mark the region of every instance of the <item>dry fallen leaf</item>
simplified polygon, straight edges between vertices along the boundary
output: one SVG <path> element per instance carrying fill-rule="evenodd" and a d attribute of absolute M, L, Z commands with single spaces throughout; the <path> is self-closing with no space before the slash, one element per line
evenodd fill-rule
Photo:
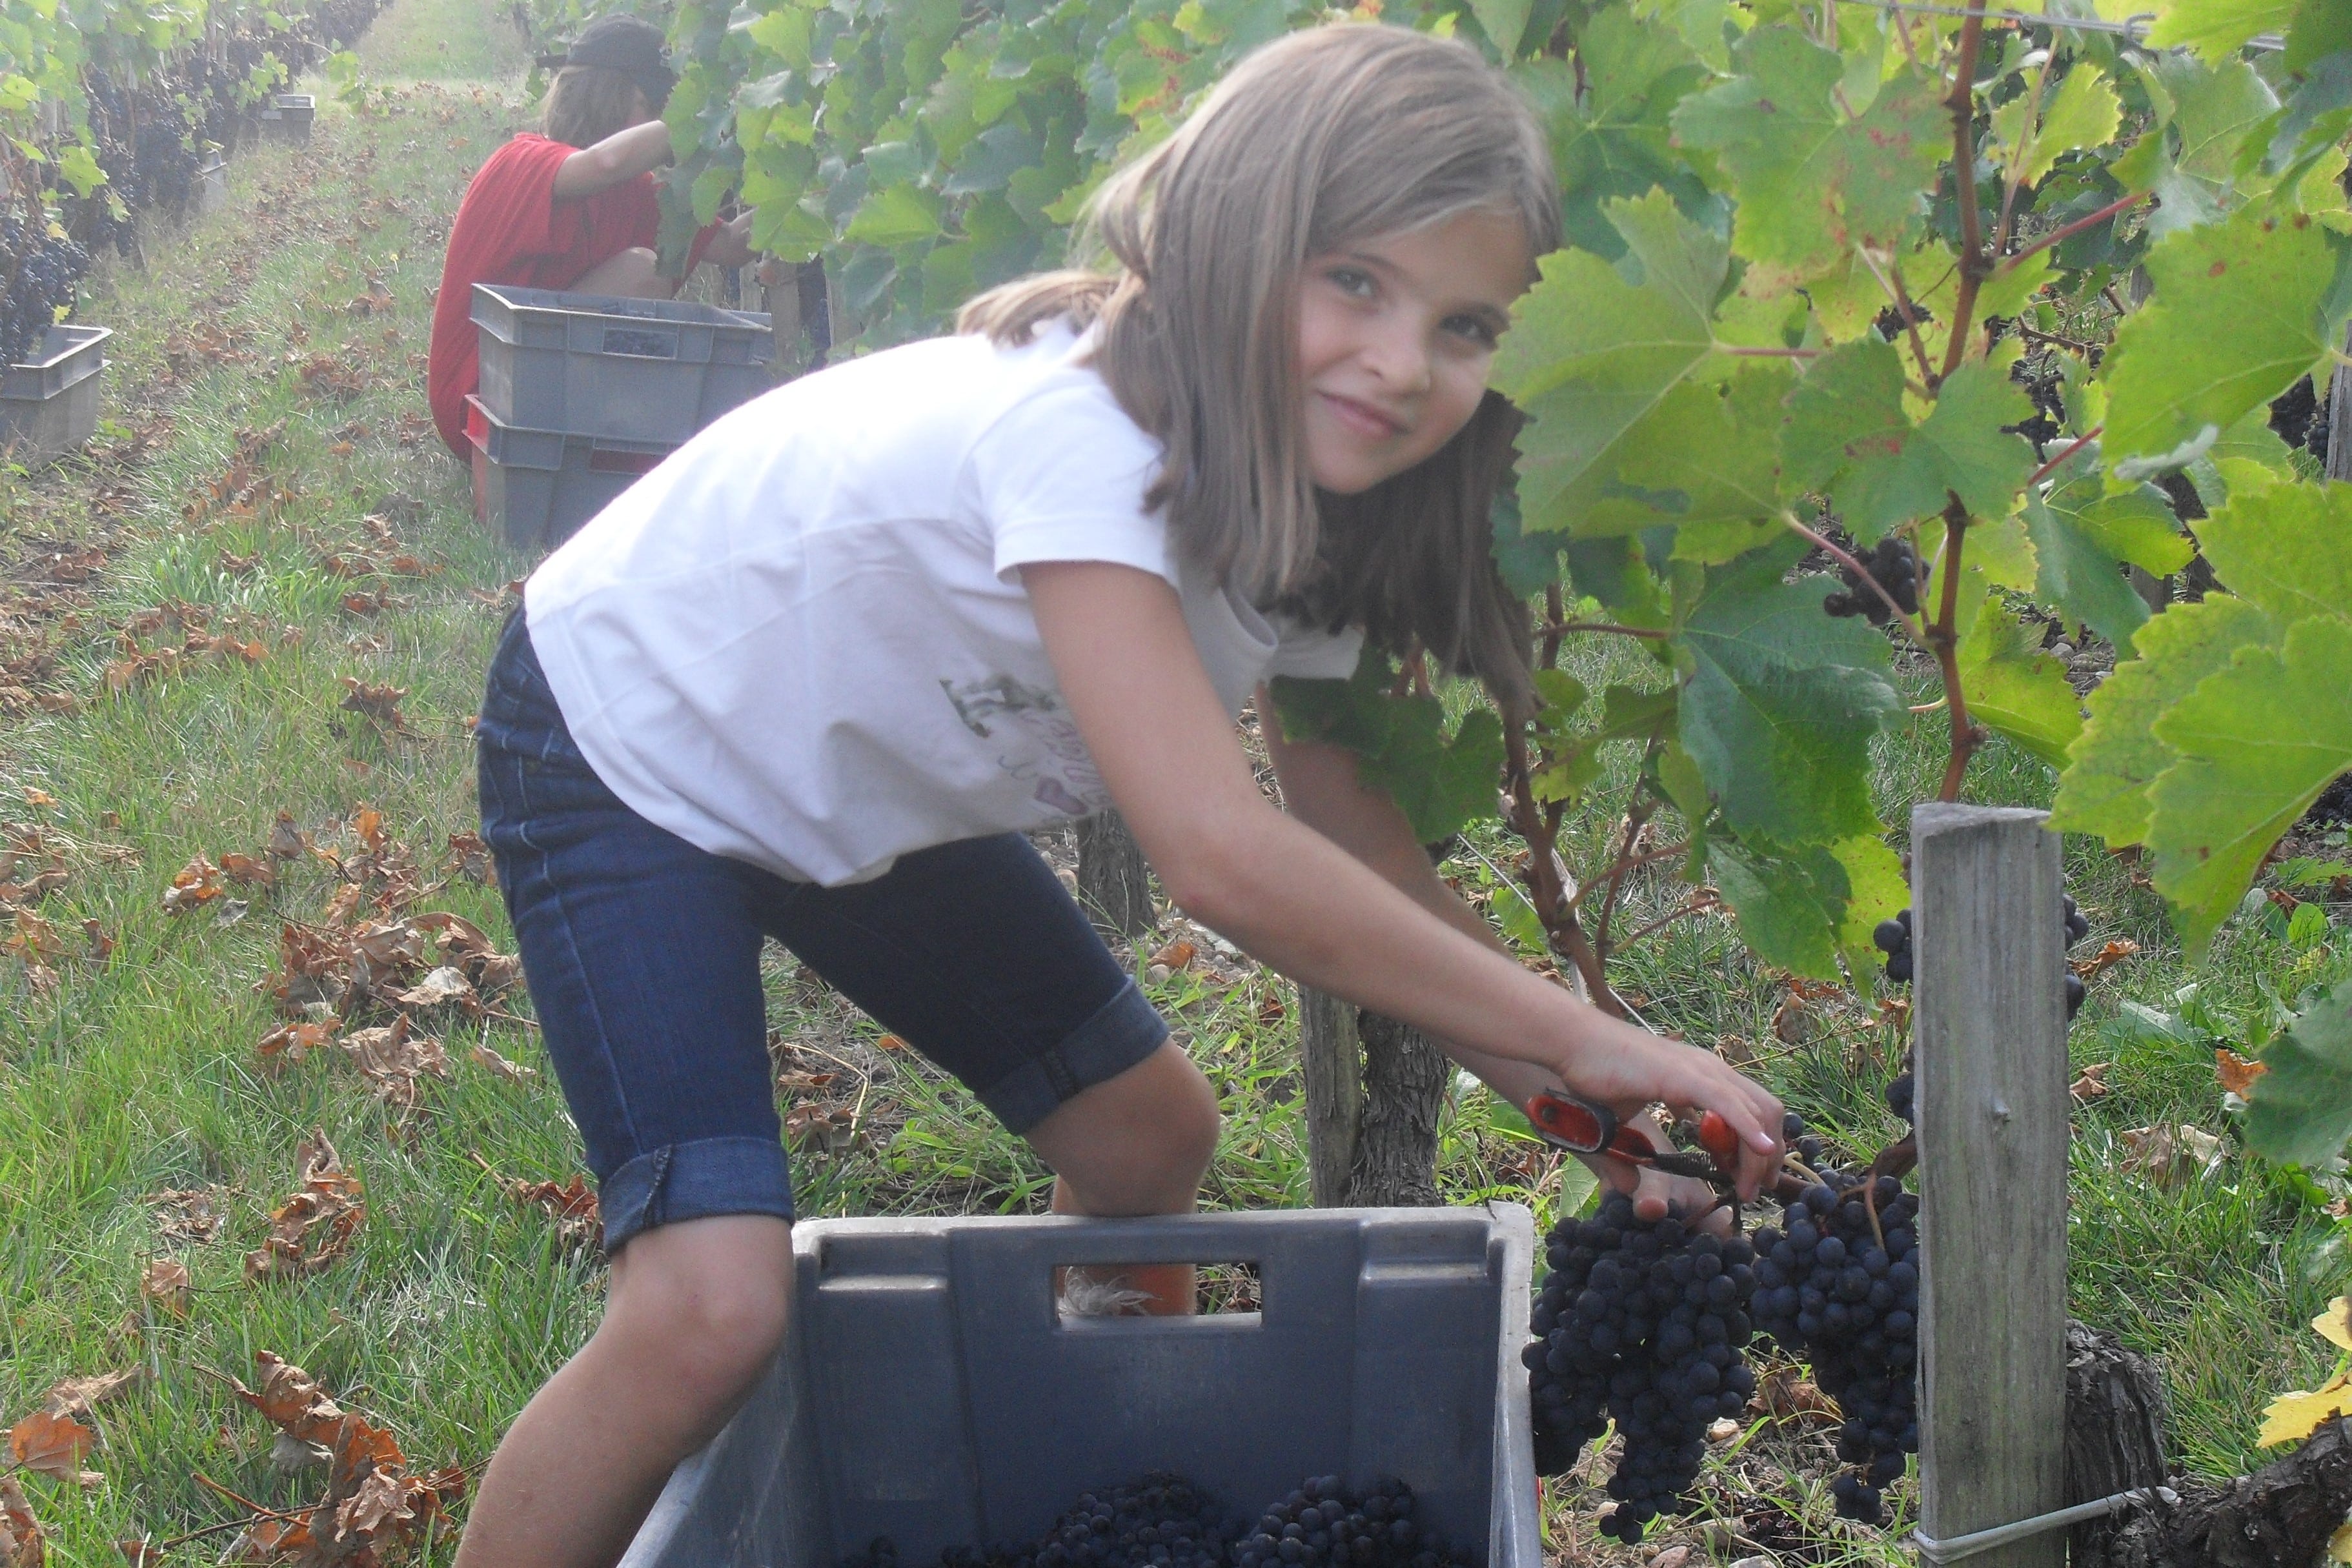
<path fill-rule="evenodd" d="M 2108 1091 L 2108 1085 L 2105 1082 L 2105 1075 L 2113 1067 L 2113 1062 L 2100 1062 L 2088 1065 L 2070 1086 L 2068 1092 L 2076 1103 L 2084 1103 L 2105 1095 Z"/>
<path fill-rule="evenodd" d="M 1845 1419 L 1838 1405 L 1794 1367 L 1785 1365 L 1772 1368 L 1759 1380 L 1756 1394 L 1751 1398 L 1748 1409 L 1778 1420 L 1797 1419 L 1834 1426 Z"/>
<path fill-rule="evenodd" d="M 241 886 L 274 887 L 277 879 L 275 869 L 265 861 L 233 852 L 223 854 L 219 868 L 228 881 Z"/>
<path fill-rule="evenodd" d="M 188 1308 L 193 1278 L 186 1267 L 175 1260 L 159 1259 L 150 1263 L 142 1275 L 140 1287 L 142 1292 L 155 1302 L 157 1309 L 175 1317 L 184 1315 Z"/>
<path fill-rule="evenodd" d="M 2109 940 L 2095 954 L 2084 959 L 2070 961 L 2069 967 L 2075 975 L 2086 981 L 2142 951 L 2138 943 L 2126 939 Z"/>
<path fill-rule="evenodd" d="M 469 1057 L 473 1061 L 503 1080 L 517 1083 L 526 1083 L 537 1078 L 537 1070 L 512 1061 L 489 1046 L 486 1041 L 477 1041 L 469 1050 Z"/>
<path fill-rule="evenodd" d="M 449 852 L 445 865 L 450 873 L 476 884 L 496 886 L 495 869 L 490 849 L 476 831 L 449 834 Z"/>
<path fill-rule="evenodd" d="M 2176 1127 L 2154 1126 L 2125 1131 L 2119 1134 L 2127 1153 L 2121 1166 L 2126 1172 L 2140 1172 L 2160 1187 L 2173 1186 L 2193 1176 L 2212 1174 L 2227 1153 L 2221 1139 L 2185 1123 Z"/>
<path fill-rule="evenodd" d="M 41 1568 L 46 1553 L 45 1534 L 30 1511 L 29 1504 L 15 1477 L 0 1473 L 0 1568 Z"/>
<path fill-rule="evenodd" d="M 9 1429 L 9 1456 L 16 1467 L 87 1487 L 100 1484 L 101 1475 L 81 1469 L 81 1460 L 88 1456 L 98 1439 L 96 1431 L 70 1416 L 45 1407 L 24 1417 Z"/>
<path fill-rule="evenodd" d="M 1170 942 L 1150 955 L 1150 963 L 1166 966 L 1171 971 L 1180 971 L 1188 967 L 1198 956 L 1198 947 L 1188 939 L 1180 938 Z"/>
<path fill-rule="evenodd" d="M 264 1036 L 257 1047 L 257 1058 L 265 1075 L 274 1077 L 302 1061 L 311 1052 L 321 1049 L 332 1041 L 334 1030 L 328 1023 L 286 1023 Z"/>
<path fill-rule="evenodd" d="M 562 1185 L 549 1181 L 500 1180 L 500 1184 L 515 1202 L 541 1209 L 555 1221 L 559 1239 L 565 1247 L 601 1250 L 603 1236 L 598 1196 L 577 1173 Z"/>
<path fill-rule="evenodd" d="M 163 894 L 163 907 L 167 914 L 181 915 L 223 895 L 219 869 L 203 855 L 194 856 L 173 878 L 171 888 Z"/>
<path fill-rule="evenodd" d="M 343 1171 L 339 1155 L 320 1131 L 297 1147 L 301 1186 L 272 1212 L 269 1236 L 263 1247 L 246 1255 L 245 1267 L 248 1279 L 281 1278 L 320 1271 L 343 1257 L 366 1215 L 361 1182 Z"/>
<path fill-rule="evenodd" d="M 2270 1070 L 2264 1062 L 2245 1058 L 2226 1047 L 2216 1049 L 2216 1072 L 2221 1088 L 2227 1092 L 2243 1097 L 2249 1093 L 2254 1082 Z"/>
<path fill-rule="evenodd" d="M 151 1195 L 143 1200 L 153 1206 L 161 1239 L 166 1241 L 202 1244 L 216 1239 L 226 1220 L 226 1205 L 220 1188 L 205 1189 L 172 1189 Z"/>

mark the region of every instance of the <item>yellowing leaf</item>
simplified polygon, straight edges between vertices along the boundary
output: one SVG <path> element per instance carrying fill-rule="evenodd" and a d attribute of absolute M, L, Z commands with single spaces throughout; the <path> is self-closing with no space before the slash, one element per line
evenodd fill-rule
<path fill-rule="evenodd" d="M 2352 1299 L 2339 1295 L 2330 1301 L 2326 1312 L 2312 1320 L 2312 1327 L 2326 1339 L 2346 1350 L 2352 1350 Z"/>
<path fill-rule="evenodd" d="M 2271 1401 L 2264 1410 L 2264 1421 L 2257 1437 L 2258 1446 L 2268 1448 L 2305 1439 L 2322 1424 L 2352 1407 L 2352 1380 L 2338 1375 L 2315 1392 L 2291 1391 Z"/>

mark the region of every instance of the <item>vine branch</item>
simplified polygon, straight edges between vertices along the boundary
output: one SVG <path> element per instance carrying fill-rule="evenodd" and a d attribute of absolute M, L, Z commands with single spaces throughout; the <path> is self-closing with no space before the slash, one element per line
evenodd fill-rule
<path fill-rule="evenodd" d="M 1957 802 L 1968 763 L 1983 736 L 1969 716 L 1958 669 L 1956 622 L 1960 559 L 1969 515 L 1957 497 L 1952 497 L 1943 515 L 1947 528 L 1946 543 L 1938 570 L 1942 585 L 1937 622 L 1928 631 L 1928 642 L 1935 653 L 1949 707 L 1950 758 L 1937 797 L 1940 802 Z"/>
<path fill-rule="evenodd" d="M 1945 102 L 1952 116 L 1955 153 L 1953 169 L 1962 234 L 1958 293 L 1941 379 L 1948 379 L 1962 363 L 1980 286 L 1993 267 L 1986 252 L 1975 172 L 1975 149 L 1973 78 L 1983 34 L 1984 0 L 1972 0 L 1962 28 L 1952 88 Z"/>

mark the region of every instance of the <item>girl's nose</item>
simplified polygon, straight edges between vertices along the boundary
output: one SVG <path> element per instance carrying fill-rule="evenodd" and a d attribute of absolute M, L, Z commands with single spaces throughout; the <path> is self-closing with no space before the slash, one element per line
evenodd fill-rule
<path fill-rule="evenodd" d="M 1412 394 L 1426 391 L 1432 380 L 1432 367 L 1425 335 L 1398 312 L 1376 327 L 1366 347 L 1366 356 L 1381 381 L 1399 393 Z"/>

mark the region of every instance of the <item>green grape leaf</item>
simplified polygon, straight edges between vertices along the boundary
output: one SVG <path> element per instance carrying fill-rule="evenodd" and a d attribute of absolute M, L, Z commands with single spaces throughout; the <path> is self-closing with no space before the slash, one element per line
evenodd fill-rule
<path fill-rule="evenodd" d="M 2032 446 L 2000 427 L 2031 419 L 2032 403 L 2000 367 L 1984 361 L 1964 365 L 1948 380 L 1927 418 L 1914 426 L 1905 407 L 1903 361 L 1893 345 L 1870 338 L 1845 345 L 1815 361 L 1789 400 L 1790 417 L 1780 436 L 1785 482 L 1804 490 L 1826 493 L 1848 531 L 1862 543 L 1874 543 L 1896 526 L 1943 509 L 1949 491 L 1976 517 L 2005 517 L 2033 462 Z"/>
<path fill-rule="evenodd" d="M 1278 678 L 1272 687 L 1286 735 L 1293 740 L 1319 741 L 1341 747 L 1356 754 L 1360 777 L 1367 787 L 1385 789 L 1403 810 L 1418 841 L 1427 843 L 1444 840 L 1471 822 L 1495 816 L 1505 749 L 1500 723 L 1493 710 L 1478 706 L 1465 716 L 1453 737 L 1444 734 L 1444 707 L 1434 696 L 1390 695 L 1390 660 L 1369 645 L 1354 674 L 1347 681 Z"/>
<path fill-rule="evenodd" d="M 2289 72 L 2308 72 L 2325 57 L 2341 52 L 2352 52 L 2352 12 L 2336 0 L 2302 0 L 2288 31 L 2282 63 Z"/>
<path fill-rule="evenodd" d="M 1738 199 L 1733 248 L 1753 265 L 1745 287 L 1753 294 L 1772 293 L 1832 269 L 1854 246 L 1890 246 L 1907 227 L 1949 146 L 1948 122 L 1932 87 L 1906 70 L 1885 82 L 1858 118 L 1840 108 L 1837 92 L 1846 68 L 1839 56 L 1788 26 L 1765 25 L 1745 35 L 1734 53 L 1740 75 L 1681 102 L 1671 121 L 1682 143 L 1716 152 Z"/>
<path fill-rule="evenodd" d="M 2123 459 L 2186 461 L 2210 447 L 2222 430 L 2329 360 L 2348 309 L 2344 242 L 2302 214 L 2282 217 L 2247 207 L 2222 223 L 2173 234 L 2150 249 L 2146 266 L 2157 283 L 2155 298 L 2123 321 L 2104 369 L 2110 400 L 2105 438 L 2116 485 L 2145 476 Z"/>
<path fill-rule="evenodd" d="M 2150 810 L 2147 789 L 2175 758 L 2153 732 L 2154 722 L 2213 673 L 2227 667 L 2239 647 L 2272 641 L 2276 630 L 2260 610 L 2240 598 L 2210 593 L 2202 601 L 2173 605 L 2141 626 L 2133 639 L 2137 657 L 2120 664 L 2087 700 L 2089 716 L 2061 779 L 2050 822 L 2054 830 L 2098 834 L 2113 846 L 2142 843 L 2147 836 Z"/>
<path fill-rule="evenodd" d="M 1633 0 L 1632 15 L 1640 20 L 1664 20 L 1675 27 L 1689 48 L 1719 74 L 1730 75 L 1731 59 L 1726 27 L 1738 28 L 1745 26 L 1745 16 L 1727 0 Z"/>
<path fill-rule="evenodd" d="M 2119 563 L 2070 517 L 2055 511 L 2042 496 L 2030 496 L 2024 510 L 2025 522 L 2035 549 L 2038 571 L 2033 595 L 2042 602 L 2057 606 L 2069 621 L 2083 622 L 2114 645 L 2120 656 L 2130 653 L 2134 632 L 2149 618 L 2148 607 L 2125 578 Z"/>
<path fill-rule="evenodd" d="M 1492 556 L 1507 587 L 1521 599 L 1531 597 L 1561 580 L 1561 537 L 1556 533 L 1529 534 L 1523 531 L 1516 490 L 1499 490 L 1492 506 Z"/>
<path fill-rule="evenodd" d="M 1878 830 L 1870 795 L 1869 742 L 1902 706 L 1885 674 L 1889 659 L 1885 640 L 1859 618 L 1829 618 L 1821 607 L 1834 580 L 1819 576 L 1784 584 L 1780 579 L 1801 545 L 1759 550 L 1729 567 L 1708 570 L 1704 591 L 1679 630 L 1675 647 L 1685 676 L 1679 713 L 1680 737 L 1734 829 L 1790 845 L 1825 844 Z"/>
<path fill-rule="evenodd" d="M 868 196 L 849 221 L 842 235 L 846 241 L 889 247 L 931 238 L 940 234 L 941 221 L 939 199 L 908 182 L 903 181 L 885 186 Z"/>
<path fill-rule="evenodd" d="M 1470 10 L 1506 63 L 1516 57 L 1530 15 L 1531 0 L 1470 0 Z"/>
<path fill-rule="evenodd" d="M 1709 841 L 1707 870 L 1737 918 L 1742 938 L 1762 963 L 1816 978 L 1837 978 L 1837 937 L 1851 897 L 1846 871 L 1832 847 L 1817 845 L 1790 852 L 1765 845 L 1752 847 L 1727 837 Z"/>
<path fill-rule="evenodd" d="M 2154 855 L 2153 885 L 2171 903 L 2186 949 L 2200 956 L 2214 931 L 2234 908 L 2270 849 L 2336 776 L 2352 768 L 2352 621 L 2315 616 L 2287 628 L 2283 645 L 2241 647 L 2227 667 L 2211 674 L 2154 722 L 2155 736 L 2179 758 L 2157 777 L 2148 792 L 2152 809 L 2147 842 Z"/>
<path fill-rule="evenodd" d="M 2039 629 L 2025 625 L 2000 595 L 1988 595 L 1957 655 L 1969 716 L 2056 768 L 2066 766 L 2067 748 L 2083 729 L 2078 700 L 2066 679 L 2064 664 L 2042 650 Z"/>
<path fill-rule="evenodd" d="M 1560 529 L 1580 521 L 1575 496 L 1611 476 L 1615 445 L 1714 352 L 1709 315 L 1729 265 L 1724 243 L 1678 214 L 1666 193 L 1655 191 L 1639 200 L 1610 202 L 1604 209 L 1630 247 L 1623 264 L 1640 281 L 1584 250 L 1560 250 L 1542 259 L 1542 279 L 1520 300 L 1494 361 L 1493 384 L 1517 402 L 1531 422 L 1519 436 L 1518 478 L 1524 527 L 1531 530 Z"/>
<path fill-rule="evenodd" d="M 1666 118 L 1677 101 L 1706 79 L 1706 70 L 1671 31 L 1638 22 L 1623 9 L 1610 9 L 1594 16 L 1579 37 L 1576 66 L 1561 61 L 1535 61 L 1515 74 L 1536 100 L 1550 129 L 1555 168 L 1561 190 L 1563 234 L 1568 243 L 1612 261 L 1624 253 L 1625 241 L 1603 209 L 1610 200 L 1640 197 L 1655 186 L 1666 190 L 1686 211 L 1722 206 L 1672 143 Z"/>
<path fill-rule="evenodd" d="M 2293 1021 L 2258 1054 L 2267 1071 L 2250 1086 L 2246 1134 L 2250 1146 L 2268 1159 L 2317 1166 L 2335 1159 L 2352 1136 L 2352 980 L 2344 980 L 2327 991 L 2306 994 Z"/>
<path fill-rule="evenodd" d="M 1715 564 L 1733 559 L 1781 532 L 1778 520 L 1780 476 L 1777 434 L 1794 371 L 1786 360 L 1734 360 L 1726 383 L 1689 380 L 1672 389 L 1652 415 L 1632 429 L 1619 447 L 1615 481 L 1594 504 L 1581 532 L 1631 532 L 1666 521 L 1677 525 L 1675 556 Z"/>
<path fill-rule="evenodd" d="M 2352 486 L 2337 484 L 2281 484 L 2258 493 L 2242 494 L 2199 525 L 2200 542 L 2221 580 L 2283 628 L 2309 616 L 2352 617 Z"/>
<path fill-rule="evenodd" d="M 1911 904 L 1901 857 L 1878 836 L 1864 834 L 1831 847 L 1845 873 L 1850 893 L 1835 940 L 1855 985 L 1866 993 L 1866 977 L 1876 971 L 1884 957 L 1874 945 L 1874 927 Z"/>
<path fill-rule="evenodd" d="M 2148 28 L 2147 42 L 2158 47 L 2187 47 L 2213 63 L 2228 58 L 2258 33 L 2284 31 L 2296 10 L 2298 0 L 2161 0 L 2157 19 Z"/>
<path fill-rule="evenodd" d="M 2002 156 L 2024 187 L 2037 185 L 2066 152 L 2078 148 L 2100 146 L 2112 140 L 2121 120 L 2121 102 L 2095 63 L 2078 56 L 2054 89 L 2049 90 L 2040 126 L 2030 127 L 2025 119 L 2032 96 L 2024 92 L 1995 110 L 1990 120 L 1997 137 L 2009 151 Z"/>

